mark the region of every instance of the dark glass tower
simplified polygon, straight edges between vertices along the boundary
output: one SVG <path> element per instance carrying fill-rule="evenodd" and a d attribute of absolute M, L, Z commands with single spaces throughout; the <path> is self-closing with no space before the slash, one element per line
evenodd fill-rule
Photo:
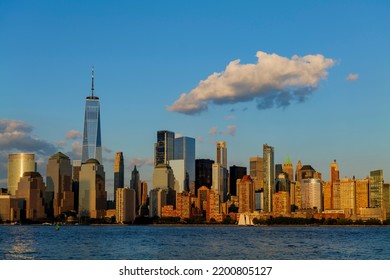
<path fill-rule="evenodd" d="M 114 163 L 114 201 L 116 204 L 116 190 L 119 188 L 123 188 L 124 186 L 124 166 L 123 153 L 121 152 L 117 152 L 116 155 Z"/>
<path fill-rule="evenodd" d="M 155 144 L 155 167 L 160 164 L 167 164 L 170 160 L 174 159 L 174 140 L 175 136 L 174 132 L 163 130 L 165 131 L 157 131 L 157 141 Z"/>
<path fill-rule="evenodd" d="M 195 164 L 195 185 L 196 193 L 197 195 L 197 191 L 200 187 L 205 186 L 210 189 L 212 185 L 212 166 L 214 163 L 214 161 L 209 159 L 196 159 Z"/>
<path fill-rule="evenodd" d="M 236 196 L 237 194 L 237 179 L 242 179 L 246 174 L 247 176 L 247 168 L 234 165 L 232 167 L 231 165 L 229 169 L 230 177 L 229 175 L 230 185 L 230 194 Z"/>
<path fill-rule="evenodd" d="M 85 163 L 89 159 L 94 159 L 98 160 L 101 165 L 102 163 L 102 150 L 101 139 L 100 116 L 100 108 L 99 97 L 94 95 L 94 69 L 92 66 L 92 81 L 91 96 L 86 97 L 85 113 L 84 128 L 83 143 L 82 154 L 82 162 Z"/>

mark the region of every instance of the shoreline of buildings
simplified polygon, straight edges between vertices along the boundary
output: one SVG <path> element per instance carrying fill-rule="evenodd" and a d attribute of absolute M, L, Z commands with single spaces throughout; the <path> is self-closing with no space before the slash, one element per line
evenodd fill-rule
<path fill-rule="evenodd" d="M 92 219 L 120 223 L 133 223 L 137 217 L 187 219 L 221 223 L 227 219 L 235 223 L 239 221 L 239 215 L 246 215 L 248 220 L 253 222 L 254 218 L 267 219 L 271 217 L 335 219 L 350 219 L 354 221 L 376 219 L 382 222 L 390 218 L 390 184 L 384 184 L 383 170 L 372 170 L 365 179 L 341 178 L 337 161 L 330 163 L 330 182 L 322 181 L 322 174 L 308 164 L 304 164 L 299 160 L 294 169 L 291 159 L 287 156 L 283 164 L 274 163 L 274 147 L 263 143 L 262 157 L 257 156 L 249 158 L 249 173 L 244 166 L 228 166 L 227 145 L 225 141 L 217 141 L 215 159 L 195 159 L 195 139 L 166 130 L 158 130 L 154 147 L 154 169 L 151 187 L 142 179 L 135 165 L 128 185 L 124 181 L 124 157 L 122 152 L 117 152 L 114 163 L 114 201 L 107 200 L 105 172 L 103 164 L 100 119 L 100 100 L 94 93 L 94 71 L 92 67 L 92 82 L 91 95 L 86 97 L 82 154 L 81 160 L 72 160 L 65 154 L 58 152 L 50 157 L 47 164 L 45 178 L 38 172 L 34 153 L 16 153 L 8 155 L 8 172 L 7 189 L 0 189 L 0 221 L 62 221 L 86 223 Z"/>

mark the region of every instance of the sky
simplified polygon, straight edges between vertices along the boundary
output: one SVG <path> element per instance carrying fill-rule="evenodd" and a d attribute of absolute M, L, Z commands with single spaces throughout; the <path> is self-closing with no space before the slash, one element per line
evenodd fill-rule
<path fill-rule="evenodd" d="M 123 151 L 125 160 L 125 183 L 129 181 L 135 163 L 142 179 L 151 182 L 156 131 L 167 130 L 196 139 L 196 158 L 215 158 L 217 141 L 227 141 L 228 165 L 249 166 L 249 157 L 262 156 L 263 143 L 275 147 L 275 163 L 283 163 L 288 154 L 295 168 L 298 159 L 322 173 L 324 181 L 329 179 L 329 165 L 336 158 L 341 177 L 366 178 L 371 170 L 383 169 L 385 182 L 390 182 L 390 131 L 389 127 L 390 81 L 390 19 L 390 1 L 118 1 L 13 1 L 1 0 L 0 7 L 0 187 L 6 187 L 8 154 L 15 152 L 32 152 L 36 154 L 39 172 L 44 176 L 48 156 L 60 151 L 75 159 L 81 159 L 81 149 L 85 102 L 85 97 L 90 95 L 92 64 L 95 70 L 95 95 L 100 97 L 103 154 L 109 197 L 113 189 L 113 160 L 117 151 Z"/>

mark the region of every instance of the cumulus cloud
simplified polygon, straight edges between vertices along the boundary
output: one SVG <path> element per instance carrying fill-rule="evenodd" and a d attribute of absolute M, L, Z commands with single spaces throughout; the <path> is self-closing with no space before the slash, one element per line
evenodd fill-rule
<path fill-rule="evenodd" d="M 232 115 L 225 116 L 225 119 L 228 120 L 232 120 L 236 119 L 236 116 Z"/>
<path fill-rule="evenodd" d="M 218 132 L 218 128 L 216 127 L 212 127 L 208 132 L 209 135 L 216 135 Z"/>
<path fill-rule="evenodd" d="M 357 80 L 359 78 L 359 74 L 355 74 L 351 73 L 347 76 L 347 80 L 352 81 Z"/>
<path fill-rule="evenodd" d="M 134 166 L 141 167 L 144 165 L 149 166 L 154 166 L 154 159 L 152 158 L 147 158 L 137 157 L 135 158 L 130 158 L 128 164 L 129 168 L 134 168 Z"/>
<path fill-rule="evenodd" d="M 0 150 L 4 151 L 15 152 L 30 152 L 43 155 L 49 155 L 55 153 L 56 149 L 55 145 L 46 141 L 40 139 L 32 136 L 31 133 L 33 129 L 30 125 L 20 121 L 14 120 L 8 120 L 2 119 L 0 122 Z"/>
<path fill-rule="evenodd" d="M 82 144 L 80 142 L 76 141 L 71 144 L 72 151 L 71 152 L 72 158 L 81 158 L 82 156 Z"/>
<path fill-rule="evenodd" d="M 81 139 L 82 137 L 82 133 L 80 131 L 76 130 L 69 130 L 66 134 L 66 139 L 73 139 L 71 140 Z"/>
<path fill-rule="evenodd" d="M 196 139 L 198 143 L 204 143 L 204 138 L 201 136 L 197 137 Z"/>
<path fill-rule="evenodd" d="M 167 107 L 167 111 L 189 114 L 194 114 L 199 113 L 208 109 L 209 104 L 231 104 L 248 101 L 256 100 L 258 109 L 265 109 L 273 107 L 286 107 L 293 101 L 304 101 L 318 86 L 320 80 L 325 79 L 328 74 L 327 69 L 334 65 L 334 60 L 327 58 L 319 54 L 300 57 L 296 55 L 290 58 L 283 57 L 276 54 L 269 54 L 260 51 L 255 55 L 258 59 L 257 64 L 240 64 L 240 60 L 235 60 L 229 63 L 224 71 L 211 74 L 207 79 L 200 82 L 197 87 L 193 89 L 188 93 L 183 93 L 172 105 Z"/>

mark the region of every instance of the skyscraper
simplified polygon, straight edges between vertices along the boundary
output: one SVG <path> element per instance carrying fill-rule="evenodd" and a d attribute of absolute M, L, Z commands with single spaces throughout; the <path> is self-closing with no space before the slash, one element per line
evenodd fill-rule
<path fill-rule="evenodd" d="M 196 193 L 201 186 L 205 186 L 210 189 L 212 185 L 212 166 L 214 163 L 214 161 L 209 159 L 196 159 L 196 179 L 195 183 Z"/>
<path fill-rule="evenodd" d="M 69 157 L 59 151 L 56 155 L 51 156 L 48 162 L 46 170 L 46 188 L 45 203 L 47 210 L 48 217 L 52 216 L 56 217 L 62 213 L 73 210 L 75 210 L 74 205 L 74 194 L 72 190 L 72 168 Z M 53 214 L 50 210 L 52 204 L 53 210 Z"/>
<path fill-rule="evenodd" d="M 134 168 L 131 174 L 130 187 L 131 190 L 132 188 L 135 192 L 136 201 L 135 199 L 135 201 L 136 209 L 138 210 L 140 205 L 142 205 L 142 193 L 140 177 L 139 171 L 137 169 L 135 165 Z"/>
<path fill-rule="evenodd" d="M 178 184 L 178 189 L 175 190 L 178 192 L 189 192 L 191 186 L 194 186 L 195 182 L 195 139 L 190 137 L 179 137 L 174 139 L 174 159 L 169 161 L 169 164 L 172 168 L 174 173 L 175 179 Z"/>
<path fill-rule="evenodd" d="M 36 220 L 41 219 L 46 217 L 44 202 L 44 198 L 43 198 L 46 188 L 41 175 L 37 172 L 24 172 L 23 176 L 20 179 L 16 193 L 16 198 L 24 198 L 25 202 L 26 219 L 32 220 Z"/>
<path fill-rule="evenodd" d="M 155 144 L 155 167 L 160 164 L 167 164 L 170 160 L 174 159 L 174 140 L 175 136 L 174 132 L 173 132 L 165 130 L 161 131 L 157 131 L 157 141 Z"/>
<path fill-rule="evenodd" d="M 383 170 L 375 170 L 370 172 L 369 183 L 369 207 L 374 208 L 382 208 L 383 206 L 383 183 L 384 185 L 383 176 Z"/>
<path fill-rule="evenodd" d="M 229 193 L 234 196 L 237 195 L 237 179 L 243 179 L 244 176 L 247 175 L 247 168 L 234 165 L 229 167 L 229 178 L 230 184 Z M 251 181 L 253 184 L 252 180 Z"/>
<path fill-rule="evenodd" d="M 123 188 L 124 186 L 124 166 L 123 153 L 121 152 L 117 152 L 116 155 L 114 163 L 114 203 L 116 203 L 116 194 L 117 194 L 116 190 L 119 188 Z"/>
<path fill-rule="evenodd" d="M 223 168 L 227 168 L 227 149 L 226 142 L 224 141 L 221 141 L 217 142 L 217 152 L 216 163 L 219 163 Z"/>
<path fill-rule="evenodd" d="M 95 159 L 89 159 L 86 163 L 82 164 L 81 169 L 79 176 L 79 216 L 82 217 L 99 218 L 104 217 L 106 208 L 107 193 L 105 189 L 105 174 L 103 166 Z"/>
<path fill-rule="evenodd" d="M 8 193 L 11 195 L 16 195 L 16 191 L 18 188 L 18 183 L 23 176 L 24 172 L 32 172 L 36 171 L 35 162 L 35 154 L 17 153 L 19 154 L 9 154 L 8 159 Z"/>
<path fill-rule="evenodd" d="M 294 181 L 293 165 L 289 156 L 288 154 L 286 157 L 286 159 L 283 165 L 283 172 L 287 173 L 289 181 Z"/>
<path fill-rule="evenodd" d="M 274 187 L 275 180 L 274 171 L 274 148 L 271 146 L 266 145 L 268 144 L 264 144 L 263 147 L 263 152 L 264 174 L 264 211 L 267 212 L 272 212 L 273 199 Z"/>
<path fill-rule="evenodd" d="M 101 165 L 102 163 L 102 153 L 101 136 L 100 113 L 100 108 L 99 97 L 94 95 L 94 69 L 92 66 L 92 81 L 91 96 L 86 97 L 85 111 L 84 130 L 83 138 L 82 157 L 82 162 L 85 163 L 89 159 L 94 159 L 98 160 Z"/>

